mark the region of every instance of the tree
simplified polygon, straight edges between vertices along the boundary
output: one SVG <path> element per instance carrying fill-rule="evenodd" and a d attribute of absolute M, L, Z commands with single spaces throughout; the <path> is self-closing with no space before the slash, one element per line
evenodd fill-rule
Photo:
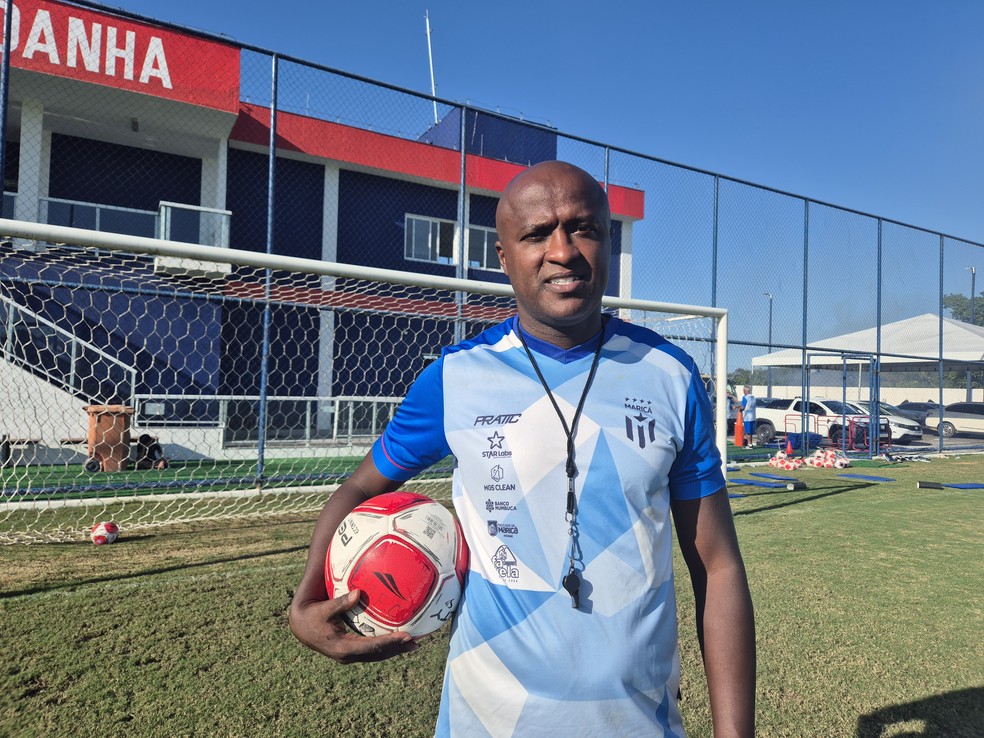
<path fill-rule="evenodd" d="M 951 293 L 943 297 L 943 307 L 949 310 L 953 319 L 971 323 L 971 301 L 969 296 L 957 293 Z M 969 369 L 952 367 L 945 370 L 943 374 L 943 387 L 961 387 L 966 385 Z M 973 324 L 980 326 L 984 325 L 984 295 L 974 295 L 974 316 Z M 982 381 L 979 367 L 973 367 L 974 371 L 970 372 L 972 388 L 980 388 Z"/>
<path fill-rule="evenodd" d="M 732 371 L 728 377 L 729 383 L 733 385 L 737 388 L 740 388 L 747 384 L 751 384 L 751 371 L 744 368 L 739 368 Z"/>
<path fill-rule="evenodd" d="M 949 310 L 953 319 L 969 323 L 971 314 L 970 305 L 971 302 L 969 296 L 957 293 L 952 293 L 943 296 L 943 305 L 945 309 Z M 984 295 L 975 295 L 974 304 L 974 324 L 979 325 L 984 325 Z"/>

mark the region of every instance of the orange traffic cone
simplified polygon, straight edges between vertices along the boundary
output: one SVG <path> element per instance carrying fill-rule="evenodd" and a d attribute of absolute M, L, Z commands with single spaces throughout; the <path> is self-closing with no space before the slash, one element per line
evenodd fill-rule
<path fill-rule="evenodd" d="M 741 448 L 744 444 L 744 427 L 741 410 L 739 409 L 736 416 L 734 434 L 734 445 Z"/>
<path fill-rule="evenodd" d="M 792 457 L 794 454 L 794 450 L 792 445 L 791 440 L 787 439 L 786 453 L 787 457 Z"/>

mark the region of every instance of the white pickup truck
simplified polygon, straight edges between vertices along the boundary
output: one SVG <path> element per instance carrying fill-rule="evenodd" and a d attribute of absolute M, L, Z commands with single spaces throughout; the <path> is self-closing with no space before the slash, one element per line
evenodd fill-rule
<path fill-rule="evenodd" d="M 867 445 L 867 433 L 872 419 L 855 407 L 838 401 L 821 398 L 811 398 L 807 410 L 807 431 L 821 435 L 828 439 L 835 445 L 841 445 L 845 427 L 854 431 L 854 446 Z M 802 428 L 804 404 L 801 398 L 790 400 L 774 398 L 756 398 L 756 443 L 763 444 L 787 433 L 800 433 Z M 888 422 L 880 418 L 880 443 L 887 446 L 891 441 L 891 433 Z"/>

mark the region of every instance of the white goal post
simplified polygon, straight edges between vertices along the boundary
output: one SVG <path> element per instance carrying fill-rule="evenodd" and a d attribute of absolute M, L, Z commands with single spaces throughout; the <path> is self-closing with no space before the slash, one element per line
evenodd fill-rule
<path fill-rule="evenodd" d="M 387 421 L 415 375 L 448 344 L 497 323 L 514 312 L 513 290 L 507 284 L 465 280 L 12 220 L 0 219 L 0 502 L 0 543 L 81 540 L 95 521 L 113 518 L 126 530 L 220 517 L 304 513 L 321 508 L 328 491 L 347 475 Z M 603 309 L 652 328 L 693 356 L 714 395 L 717 446 L 727 459 L 727 310 L 605 296 Z M 448 497 L 450 464 L 438 465 L 414 487 L 439 498 Z"/>

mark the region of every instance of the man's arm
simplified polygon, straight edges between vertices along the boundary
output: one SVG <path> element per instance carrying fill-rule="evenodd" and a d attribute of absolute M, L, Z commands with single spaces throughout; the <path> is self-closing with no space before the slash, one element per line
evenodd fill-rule
<path fill-rule="evenodd" d="M 357 603 L 360 593 L 357 589 L 333 600 L 328 598 L 324 577 L 324 568 L 328 547 L 335 530 L 347 514 L 360 503 L 374 496 L 396 490 L 402 483 L 390 480 L 378 472 L 369 453 L 351 476 L 339 486 L 325 505 L 316 524 L 310 545 L 306 567 L 291 603 L 289 617 L 291 632 L 306 646 L 342 663 L 381 660 L 416 649 L 416 644 L 408 634 L 399 632 L 376 637 L 365 637 L 352 632 L 345 624 L 341 615 Z"/>
<path fill-rule="evenodd" d="M 743 562 L 740 553 L 726 489 L 722 489 L 712 495 L 694 500 L 677 500 L 672 503 L 673 516 L 682 552 L 690 573 L 695 596 L 697 633 L 704 660 L 715 738 L 753 736 L 756 668 L 753 609 Z"/>

